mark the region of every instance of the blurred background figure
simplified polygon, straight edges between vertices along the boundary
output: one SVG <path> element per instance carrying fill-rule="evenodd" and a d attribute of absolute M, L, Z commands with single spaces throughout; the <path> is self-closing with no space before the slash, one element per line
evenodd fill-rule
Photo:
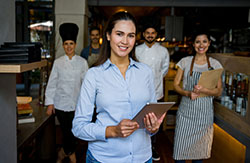
<path fill-rule="evenodd" d="M 86 60 L 79 56 L 75 54 L 76 42 L 77 37 L 79 28 L 76 24 L 72 23 L 65 23 L 59 26 L 59 32 L 63 42 L 63 46 L 65 53 L 64 55 L 55 60 L 49 79 L 45 95 L 45 105 L 49 107 L 47 107 L 47 114 L 50 115 L 54 114 L 56 115 L 61 127 L 63 139 L 63 147 L 59 149 L 57 160 L 57 163 L 61 163 L 67 156 L 69 158 L 71 163 L 76 163 L 76 157 L 75 153 L 76 145 L 76 139 L 71 131 L 72 125 L 72 119 L 73 121 L 77 101 L 81 85 L 84 75 L 88 69 L 88 66 Z"/>
<path fill-rule="evenodd" d="M 101 46 L 99 42 L 100 36 L 100 29 L 97 27 L 92 27 L 90 30 L 90 41 L 91 39 L 90 45 L 83 49 L 81 53 L 81 56 L 87 60 L 89 67 L 91 67 L 97 60 L 99 56 L 99 51 Z"/>
<path fill-rule="evenodd" d="M 176 163 L 183 163 L 187 160 L 192 160 L 193 163 L 202 163 L 203 159 L 207 159 L 211 157 L 211 153 L 213 138 L 214 131 L 213 126 L 214 112 L 213 101 L 214 96 L 220 96 L 222 91 L 222 84 L 221 79 L 219 79 L 216 88 L 212 89 L 206 88 L 202 86 L 197 84 L 201 76 L 202 72 L 211 70 L 212 69 L 219 69 L 223 67 L 216 59 L 207 56 L 207 52 L 210 46 L 211 41 L 209 35 L 206 30 L 201 27 L 194 32 L 193 42 L 193 46 L 195 51 L 195 56 L 188 56 L 181 59 L 177 64 L 178 68 L 177 73 L 174 80 L 174 88 L 182 97 L 177 113 L 175 133 L 174 142 L 174 150 L 173 157 L 176 161 Z M 200 93 L 205 94 L 205 97 L 199 97 Z M 181 82 L 183 79 L 183 86 L 181 86 Z"/>

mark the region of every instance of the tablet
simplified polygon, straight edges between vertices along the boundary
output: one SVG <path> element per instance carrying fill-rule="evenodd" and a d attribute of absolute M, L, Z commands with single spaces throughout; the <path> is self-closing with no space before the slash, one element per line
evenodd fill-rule
<path fill-rule="evenodd" d="M 154 113 L 157 117 L 158 118 L 159 118 L 172 107 L 175 103 L 176 102 L 158 102 L 156 103 L 148 103 L 142 108 L 140 112 L 137 113 L 137 114 L 132 120 L 136 121 L 139 125 L 140 127 L 138 128 L 145 128 L 144 125 L 144 118 L 147 113 L 154 112 Z"/>

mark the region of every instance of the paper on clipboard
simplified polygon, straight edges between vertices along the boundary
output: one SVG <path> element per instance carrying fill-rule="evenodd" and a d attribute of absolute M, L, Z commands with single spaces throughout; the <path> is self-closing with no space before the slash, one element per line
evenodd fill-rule
<path fill-rule="evenodd" d="M 198 85 L 200 85 L 206 88 L 211 89 L 216 88 L 218 82 L 224 69 L 222 67 L 221 69 L 217 69 L 203 72 L 202 73 L 198 83 Z M 202 94 L 201 94 L 197 97 L 204 97 L 208 95 Z"/>
<path fill-rule="evenodd" d="M 154 114 L 155 114 L 157 118 L 159 118 L 172 107 L 175 103 L 176 102 L 159 102 L 155 103 L 147 103 L 141 110 L 132 120 L 136 121 L 139 125 L 139 128 L 144 128 L 144 118 L 147 113 L 154 112 Z"/>

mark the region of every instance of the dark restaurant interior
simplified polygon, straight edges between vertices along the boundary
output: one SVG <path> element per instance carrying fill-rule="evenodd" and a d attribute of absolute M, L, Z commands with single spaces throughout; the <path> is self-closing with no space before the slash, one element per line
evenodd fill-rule
<path fill-rule="evenodd" d="M 62 46 L 58 31 L 60 23 L 72 21 L 79 25 L 78 43 L 76 50 L 77 55 L 90 43 L 89 29 L 93 26 L 98 26 L 103 37 L 103 31 L 109 17 L 119 11 L 127 11 L 136 17 L 138 24 L 138 33 L 136 37 L 136 46 L 144 42 L 142 34 L 143 26 L 150 18 L 158 20 L 160 29 L 157 36 L 157 42 L 168 49 L 170 56 L 170 65 L 168 73 L 164 78 L 164 101 L 173 101 L 177 104 L 168 112 L 163 122 L 161 129 L 157 135 L 159 141 L 157 145 L 161 159 L 153 163 L 173 163 L 173 148 L 176 114 L 181 96 L 173 89 L 173 81 L 177 70 L 176 63 L 183 57 L 192 55 L 193 49 L 191 39 L 193 29 L 200 25 L 206 27 L 210 32 L 211 45 L 208 52 L 210 56 L 216 58 L 223 65 L 225 77 L 224 87 L 228 86 L 227 78 L 232 74 L 239 74 L 243 76 L 246 84 L 244 97 L 246 106 L 244 111 L 238 112 L 233 104 L 232 108 L 222 102 L 222 96 L 214 99 L 214 135 L 211 158 L 203 161 L 207 163 L 245 163 L 250 162 L 250 107 L 249 103 L 250 95 L 249 87 L 250 69 L 250 0 L 244 0 L 193 0 L 189 1 L 181 0 L 77 0 L 70 1 L 63 0 L 0 0 L 0 18 L 1 22 L 0 29 L 0 110 L 4 113 L 1 119 L 0 150 L 0 162 L 18 162 L 22 163 L 37 162 L 56 162 L 56 152 L 62 141 L 61 132 L 57 119 L 53 116 L 46 115 L 46 107 L 44 103 L 46 85 L 54 60 L 61 56 Z M 32 97 L 32 101 L 30 104 L 33 109 L 33 114 L 36 122 L 18 124 L 16 96 Z M 14 61 L 10 58 L 2 58 L 6 53 L 13 54 L 4 48 L 9 47 L 21 46 L 27 49 L 23 51 L 14 51 L 19 54 L 25 52 L 34 57 L 26 62 L 19 60 Z M 85 154 L 87 147 L 87 141 L 80 140 L 76 151 L 78 162 L 85 162 Z"/>

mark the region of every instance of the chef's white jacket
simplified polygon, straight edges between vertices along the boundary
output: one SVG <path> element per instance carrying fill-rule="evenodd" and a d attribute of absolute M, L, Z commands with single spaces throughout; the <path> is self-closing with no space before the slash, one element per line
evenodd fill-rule
<path fill-rule="evenodd" d="M 139 61 L 148 65 L 152 68 L 154 76 L 154 83 L 156 91 L 156 95 L 158 101 L 160 99 L 164 96 L 163 91 L 163 79 L 167 73 L 168 72 L 169 64 L 169 54 L 167 48 L 166 48 L 162 46 L 158 43 L 156 42 L 153 46 L 149 48 L 145 43 L 142 44 L 137 46 L 136 49 L 136 56 Z"/>
<path fill-rule="evenodd" d="M 74 55 L 70 61 L 69 57 L 66 55 L 64 55 L 55 60 L 52 69 L 46 89 L 45 96 L 45 105 L 49 105 L 53 104 L 56 109 L 68 112 L 69 111 L 73 111 L 75 110 L 81 86 L 82 80 L 84 76 L 88 69 L 88 65 L 86 60 L 78 55 Z"/>

